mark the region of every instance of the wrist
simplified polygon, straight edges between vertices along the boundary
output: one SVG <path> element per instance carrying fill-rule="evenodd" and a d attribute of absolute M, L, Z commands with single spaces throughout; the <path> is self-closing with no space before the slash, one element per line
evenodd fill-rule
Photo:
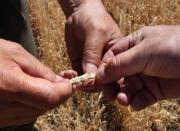
<path fill-rule="evenodd" d="M 73 13 L 77 11 L 79 7 L 85 4 L 90 4 L 91 6 L 91 3 L 95 3 L 100 4 L 102 5 L 102 1 L 100 0 L 58 0 L 63 10 L 66 17 L 66 18 L 70 17 Z"/>

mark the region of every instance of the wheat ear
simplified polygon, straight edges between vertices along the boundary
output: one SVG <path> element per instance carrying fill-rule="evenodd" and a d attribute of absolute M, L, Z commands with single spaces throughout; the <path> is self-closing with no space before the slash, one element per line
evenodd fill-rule
<path fill-rule="evenodd" d="M 70 82 L 72 85 L 76 85 L 82 82 L 89 80 L 95 80 L 95 75 L 96 77 L 95 73 L 87 73 L 85 74 L 71 79 Z"/>

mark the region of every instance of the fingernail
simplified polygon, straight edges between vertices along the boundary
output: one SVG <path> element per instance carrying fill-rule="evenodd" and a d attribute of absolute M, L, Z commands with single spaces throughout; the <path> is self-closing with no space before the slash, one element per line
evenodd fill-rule
<path fill-rule="evenodd" d="M 76 87 L 78 86 L 74 85 L 72 86 L 73 90 L 76 90 L 78 88 Z"/>
<path fill-rule="evenodd" d="M 120 93 L 117 95 L 117 99 L 119 103 L 120 104 L 124 106 L 128 106 L 129 105 L 128 96 L 127 98 L 126 94 L 122 93 Z"/>
<path fill-rule="evenodd" d="M 85 63 L 87 64 L 83 65 L 83 71 L 86 73 L 92 72 L 96 72 L 97 68 L 98 67 L 94 64 L 90 63 Z"/>
<path fill-rule="evenodd" d="M 98 69 L 96 73 L 96 78 L 95 79 L 98 84 L 106 84 L 106 75 L 104 71 L 104 67 L 99 69 Z"/>

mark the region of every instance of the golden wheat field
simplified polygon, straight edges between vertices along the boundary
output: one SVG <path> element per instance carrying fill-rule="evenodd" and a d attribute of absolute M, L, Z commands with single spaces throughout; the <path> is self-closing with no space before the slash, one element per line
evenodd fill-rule
<path fill-rule="evenodd" d="M 97 94 L 88 94 L 80 92 L 76 92 L 66 103 L 40 117 L 37 121 L 35 126 L 40 131 L 167 131 L 176 131 L 180 130 L 180 100 L 174 100 L 160 102 L 140 112 L 134 112 L 129 108 L 123 107 L 115 103 L 109 103 L 103 99 L 103 95 L 101 93 Z M 30 16 L 35 38 L 38 46 L 39 56 L 42 62 L 49 66 L 57 73 L 63 70 L 71 68 L 64 40 L 64 35 L 65 17 L 57 1 L 55 0 L 29 0 L 30 10 Z M 103 0 L 105 6 L 119 26 L 124 35 L 126 35 L 144 26 L 162 24 L 180 24 L 180 0 Z"/>

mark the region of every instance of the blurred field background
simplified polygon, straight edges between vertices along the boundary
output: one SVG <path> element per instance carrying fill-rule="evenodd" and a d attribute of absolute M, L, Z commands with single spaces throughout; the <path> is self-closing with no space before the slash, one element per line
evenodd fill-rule
<path fill-rule="evenodd" d="M 134 112 L 129 108 L 123 107 L 115 103 L 109 103 L 103 99 L 103 95 L 101 93 L 97 94 L 87 94 L 80 92 L 76 92 L 66 103 L 53 110 L 48 112 L 37 120 L 36 127 L 39 131 L 167 131 L 176 131 L 180 130 L 180 101 L 178 100 L 164 101 L 156 104 L 140 112 Z M 37 44 L 38 45 L 39 57 L 41 61 L 53 69 L 56 73 L 71 68 L 64 40 L 64 33 L 65 17 L 59 5 L 56 0 L 29 0 L 31 20 Z M 126 35 L 144 26 L 162 24 L 180 24 L 180 0 L 103 0 L 105 6 L 119 26 L 124 35 Z"/>

